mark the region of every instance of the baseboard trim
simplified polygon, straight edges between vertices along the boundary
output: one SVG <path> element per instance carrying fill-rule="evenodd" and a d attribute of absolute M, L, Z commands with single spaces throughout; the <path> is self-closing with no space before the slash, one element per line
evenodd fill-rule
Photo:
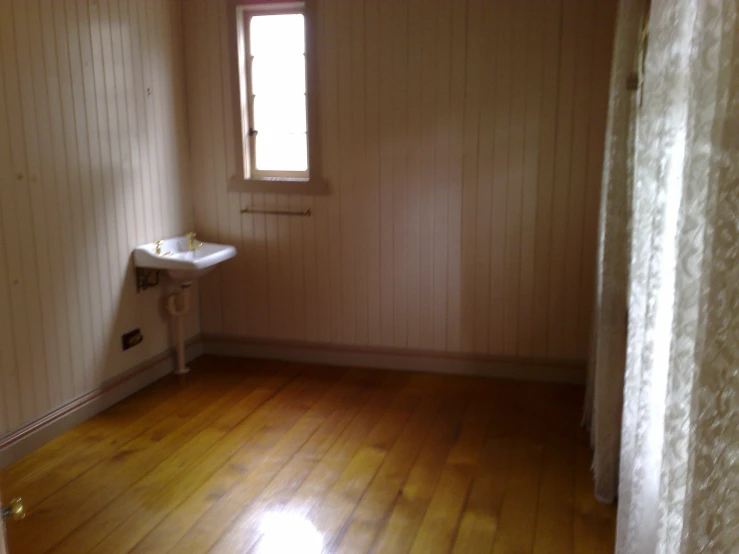
<path fill-rule="evenodd" d="M 236 337 L 224 335 L 202 335 L 204 354 L 263 359 L 270 359 L 302 363 L 341 366 L 352 366 L 396 370 L 464 375 L 523 380 L 581 384 L 585 382 L 585 362 L 581 360 L 568 361 L 527 358 L 432 352 L 421 350 L 394 349 L 374 347 L 360 347 L 288 341 L 277 341 L 246 337 Z"/>
<path fill-rule="evenodd" d="M 123 399 L 172 372 L 175 356 L 173 350 L 168 349 L 105 383 L 93 390 L 67 403 L 0 439 L 0 469 L 5 467 Z M 188 362 L 203 354 L 203 344 L 199 335 L 190 339 L 186 343 L 185 355 Z"/>

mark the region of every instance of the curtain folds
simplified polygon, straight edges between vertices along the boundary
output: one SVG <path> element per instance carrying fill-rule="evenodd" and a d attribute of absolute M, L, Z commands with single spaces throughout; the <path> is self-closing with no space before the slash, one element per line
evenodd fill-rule
<path fill-rule="evenodd" d="M 610 500 L 615 496 L 617 474 L 619 506 L 617 553 L 737 553 L 739 549 L 739 41 L 737 16 L 739 0 L 653 0 L 650 11 L 648 48 L 644 62 L 641 100 L 624 90 L 622 75 L 633 68 L 635 49 L 638 56 L 638 1 L 621 0 L 619 12 L 603 187 L 597 308 L 586 410 L 595 449 L 594 468 L 599 499 Z M 622 358 L 624 340 L 617 313 L 628 303 L 625 364 Z M 624 379 L 620 453 L 617 426 L 620 379 Z"/>
<path fill-rule="evenodd" d="M 611 77 L 600 213 L 594 322 L 588 371 L 585 412 L 585 421 L 590 426 L 591 442 L 596 447 L 593 462 L 596 486 L 595 495 L 601 502 L 612 503 L 617 496 L 623 383 L 626 353 L 628 260 L 629 248 L 629 225 L 631 193 L 633 187 L 635 119 L 638 107 L 638 94 L 626 85 L 639 71 L 640 38 L 646 9 L 646 0 L 625 0 L 620 3 L 617 16 Z"/>

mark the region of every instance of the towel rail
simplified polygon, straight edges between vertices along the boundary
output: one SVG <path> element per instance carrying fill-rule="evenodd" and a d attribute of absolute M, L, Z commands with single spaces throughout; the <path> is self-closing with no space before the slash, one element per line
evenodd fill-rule
<path fill-rule="evenodd" d="M 307 209 L 303 211 L 275 210 L 258 210 L 247 207 L 240 211 L 244 214 L 277 215 L 296 216 L 310 217 L 312 213 L 310 209 Z"/>

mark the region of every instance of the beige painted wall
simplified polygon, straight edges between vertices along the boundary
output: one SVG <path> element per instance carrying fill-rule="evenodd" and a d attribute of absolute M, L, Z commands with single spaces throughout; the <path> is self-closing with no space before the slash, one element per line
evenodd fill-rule
<path fill-rule="evenodd" d="M 165 350 L 171 344 L 169 325 L 160 305 L 161 287 L 137 295 L 130 255 L 135 245 L 189 230 L 191 223 L 192 202 L 186 173 L 187 151 L 180 3 L 141 1 L 3 0 L 0 4 L 0 292 L 0 436 L 95 388 L 106 380 Z M 141 327 L 145 342 L 123 354 L 119 335 L 136 327 Z M 198 332 L 197 310 L 188 321 L 188 336 Z"/>
<path fill-rule="evenodd" d="M 592 301 L 597 217 L 615 0 L 529 0 L 525 1 L 433 0 L 318 0 L 318 55 L 323 162 L 334 193 L 323 197 L 227 193 L 226 179 L 234 173 L 225 1 L 184 0 L 188 111 L 190 128 L 196 228 L 209 239 L 237 244 L 241 255 L 204 280 L 201 297 L 202 331 L 208 333 L 328 343 L 579 360 L 586 359 Z M 240 215 L 240 208 L 312 209 L 312 218 Z"/>

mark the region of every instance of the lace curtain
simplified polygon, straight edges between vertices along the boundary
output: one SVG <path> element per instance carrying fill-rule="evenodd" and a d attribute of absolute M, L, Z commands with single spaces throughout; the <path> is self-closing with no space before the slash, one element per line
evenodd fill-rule
<path fill-rule="evenodd" d="M 635 120 L 638 108 L 638 94 L 627 84 L 638 75 L 645 16 L 647 12 L 646 0 L 623 0 L 619 6 L 617 17 L 611 80 L 599 227 L 598 265 L 593 333 L 589 361 L 585 413 L 585 419 L 590 427 L 592 445 L 596 445 L 593 462 L 596 488 L 595 495 L 601 502 L 612 503 L 617 496 L 624 375 L 626 353 L 628 260 L 629 246 L 629 218 L 634 169 L 634 142 Z"/>
<path fill-rule="evenodd" d="M 609 268 L 599 285 L 588 407 L 596 454 L 594 466 L 600 498 L 609 500 L 615 491 L 615 466 L 619 461 L 617 553 L 739 553 L 739 65 L 738 0 L 652 0 L 649 22 L 649 38 L 640 104 L 629 100 L 617 73 L 633 62 L 635 11 L 639 9 L 637 1 L 621 0 L 614 63 L 601 238 L 601 269 Z M 607 419 L 617 415 L 613 393 L 619 390 L 621 339 L 617 331 L 619 302 L 625 292 L 629 301 L 620 449 Z M 608 265 L 613 252 L 618 256 L 629 251 L 628 290 L 613 289 L 618 269 Z M 636 110 L 632 132 L 618 117 L 628 109 Z M 630 216 L 630 240 L 622 240 Z M 629 136 L 633 136 L 633 158 L 629 148 Z M 627 194 L 632 175 L 633 195 Z"/>

